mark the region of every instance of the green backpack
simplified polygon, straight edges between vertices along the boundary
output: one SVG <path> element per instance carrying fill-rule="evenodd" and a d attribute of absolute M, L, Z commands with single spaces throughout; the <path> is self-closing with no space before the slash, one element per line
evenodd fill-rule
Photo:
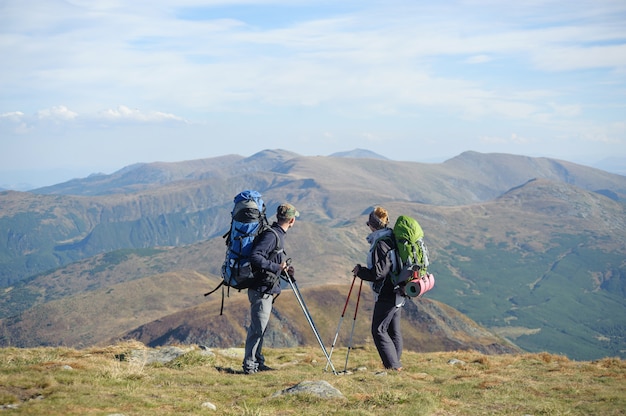
<path fill-rule="evenodd" d="M 427 248 L 423 240 L 424 232 L 416 219 L 405 215 L 401 215 L 397 219 L 393 229 L 393 234 L 395 238 L 397 247 L 396 252 L 394 269 L 391 275 L 392 283 L 396 286 L 402 285 L 417 278 L 422 278 L 428 275 L 427 268 L 429 264 Z"/>

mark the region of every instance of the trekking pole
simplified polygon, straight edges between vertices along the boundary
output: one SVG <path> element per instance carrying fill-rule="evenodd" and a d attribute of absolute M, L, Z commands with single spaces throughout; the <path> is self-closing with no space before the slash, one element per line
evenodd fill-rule
<path fill-rule="evenodd" d="M 287 280 L 290 285 L 295 296 L 302 309 L 306 319 L 311 327 L 316 338 L 332 370 L 333 374 L 338 375 L 335 368 L 326 349 L 317 329 L 302 297 L 298 287 L 294 280 L 284 271 L 280 276 L 285 280 Z M 288 259 L 288 265 L 290 262 Z"/>
<path fill-rule="evenodd" d="M 329 357 L 332 357 L 333 351 L 337 341 L 340 330 L 345 314 L 354 285 L 356 277 L 356 274 L 353 278 L 348 295 L 347 296 L 345 304 L 340 318 L 335 336 L 330 350 Z M 327 363 L 325 370 L 326 372 L 328 368 L 328 364 Z"/>
<path fill-rule="evenodd" d="M 358 293 L 357 301 L 355 309 L 353 323 L 351 332 L 349 340 L 348 349 L 346 357 L 344 369 L 344 373 L 348 372 L 347 371 L 347 367 L 350 351 L 352 348 L 352 341 L 355 328 L 356 319 L 359 305 L 360 301 L 361 293 L 363 282 L 363 280 L 361 280 Z"/>

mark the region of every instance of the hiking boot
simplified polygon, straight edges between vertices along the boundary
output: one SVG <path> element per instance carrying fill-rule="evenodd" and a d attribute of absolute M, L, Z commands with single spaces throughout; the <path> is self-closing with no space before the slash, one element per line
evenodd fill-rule
<path fill-rule="evenodd" d="M 273 371 L 274 369 L 270 367 L 263 364 L 258 367 L 258 371 Z"/>
<path fill-rule="evenodd" d="M 258 372 L 258 370 L 256 369 L 248 369 L 244 368 L 243 371 L 243 373 L 247 375 L 252 374 L 254 374 Z"/>

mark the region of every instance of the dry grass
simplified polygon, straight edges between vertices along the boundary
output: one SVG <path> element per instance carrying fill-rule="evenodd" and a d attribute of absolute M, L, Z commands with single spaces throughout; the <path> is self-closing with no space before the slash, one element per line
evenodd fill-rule
<path fill-rule="evenodd" d="M 417 353 L 406 351 L 404 358 L 405 372 L 380 375 L 380 364 L 375 351 L 365 346 L 351 350 L 348 368 L 352 374 L 338 375 L 324 371 L 326 360 L 319 348 L 267 349 L 266 356 L 274 371 L 247 376 L 239 373 L 241 358 L 231 351 L 216 351 L 215 357 L 207 357 L 194 350 L 165 365 L 148 364 L 128 358 L 130 350 L 145 348 L 139 343 L 125 343 L 107 347 L 79 350 L 62 348 L 0 349 L 0 406 L 12 409 L 11 414 L 38 415 L 104 415 L 113 414 L 136 415 L 189 415 L 213 413 L 202 404 L 210 401 L 217 407 L 217 415 L 375 415 L 383 412 L 388 415 L 625 415 L 626 399 L 622 391 L 626 381 L 626 361 L 610 358 L 592 362 L 580 362 L 547 353 L 488 356 L 474 352 Z M 274 393 L 306 380 L 326 380 L 344 394 L 346 400 L 325 400 L 309 395 L 291 395 L 272 397 Z M 338 371 L 343 371 L 346 349 L 334 349 L 333 362 Z"/>

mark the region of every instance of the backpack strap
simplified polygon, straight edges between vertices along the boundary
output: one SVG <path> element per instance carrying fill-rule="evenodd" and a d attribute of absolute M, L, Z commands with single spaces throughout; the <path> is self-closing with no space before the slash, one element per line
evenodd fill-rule
<path fill-rule="evenodd" d="M 210 291 L 204 294 L 205 297 L 210 295 L 211 294 L 215 292 L 221 287 L 225 284 L 224 283 L 223 278 L 222 280 L 218 285 L 217 287 Z"/>
<path fill-rule="evenodd" d="M 417 242 L 419 245 L 422 252 L 422 262 L 421 262 L 424 269 L 425 269 L 429 266 L 428 249 L 423 240 L 423 238 L 419 238 Z"/>
<path fill-rule="evenodd" d="M 395 239 L 392 234 L 391 235 L 383 236 L 379 238 L 375 241 L 374 246 L 377 246 L 380 241 L 385 241 L 389 244 L 389 249 L 386 254 L 389 259 L 390 259 L 392 263 L 392 267 L 390 273 L 391 274 L 398 270 L 402 267 L 399 263 L 399 257 L 397 254 L 397 247 Z M 385 278 L 380 280 L 384 280 L 389 276 L 385 276 Z"/>
<path fill-rule="evenodd" d="M 280 254 L 285 252 L 285 251 L 281 244 L 281 240 L 279 235 L 277 231 L 272 228 L 274 227 L 268 226 L 261 233 L 268 231 L 274 234 L 276 241 L 276 245 L 273 250 L 269 252 L 268 256 L 268 260 L 272 261 Z M 260 279 L 261 274 L 268 279 L 268 284 L 262 286 L 267 286 L 267 293 L 272 290 L 277 281 L 280 277 L 276 274 L 272 273 L 268 271 L 258 271 Z"/>
<path fill-rule="evenodd" d="M 420 262 L 419 262 L 417 250 L 415 244 L 411 244 L 412 253 L 413 263 L 421 266 Z"/>
<path fill-rule="evenodd" d="M 270 258 L 274 257 L 275 258 L 278 254 L 282 253 L 286 253 L 285 252 L 283 247 L 279 247 L 280 245 L 281 240 L 276 230 L 274 230 L 271 226 L 267 228 L 275 235 L 276 239 L 276 247 L 272 251 L 269 256 Z"/>
<path fill-rule="evenodd" d="M 215 292 L 221 287 L 222 289 L 222 295 L 220 311 L 220 315 L 223 315 L 225 293 L 225 291 L 226 285 L 225 287 L 223 279 L 214 289 L 204 294 L 205 297 L 210 295 Z M 230 289 L 229 287 L 228 290 Z"/>

